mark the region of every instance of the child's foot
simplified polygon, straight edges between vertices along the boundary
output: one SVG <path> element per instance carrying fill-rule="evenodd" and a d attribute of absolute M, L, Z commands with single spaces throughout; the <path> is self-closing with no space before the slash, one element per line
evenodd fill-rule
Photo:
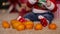
<path fill-rule="evenodd" d="M 26 19 L 20 16 L 16 19 L 21 22 L 30 21 L 29 19 Z"/>
<path fill-rule="evenodd" d="M 45 18 L 42 16 L 37 17 L 39 18 L 42 25 L 42 26 L 46 27 L 48 23 L 46 18 Z"/>

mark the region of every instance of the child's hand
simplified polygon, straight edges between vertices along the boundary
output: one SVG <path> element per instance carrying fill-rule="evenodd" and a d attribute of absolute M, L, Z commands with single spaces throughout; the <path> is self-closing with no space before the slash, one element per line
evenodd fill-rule
<path fill-rule="evenodd" d="M 25 9 L 26 5 L 27 4 L 21 4 L 21 8 L 20 6 L 19 11 L 20 12 L 23 10 L 21 9 Z"/>
<path fill-rule="evenodd" d="M 51 5 L 51 1 L 49 0 L 45 1 L 48 3 L 45 4 L 49 7 Z"/>
<path fill-rule="evenodd" d="M 19 10 L 20 13 L 24 7 L 20 7 Z"/>
<path fill-rule="evenodd" d="M 26 11 L 30 11 L 31 9 L 31 7 L 30 9 L 27 5 L 26 7 Z"/>

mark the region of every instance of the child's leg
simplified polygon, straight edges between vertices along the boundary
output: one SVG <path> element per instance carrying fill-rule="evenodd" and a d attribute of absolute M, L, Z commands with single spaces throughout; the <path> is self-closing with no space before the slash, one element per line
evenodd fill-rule
<path fill-rule="evenodd" d="M 44 27 L 47 26 L 49 24 L 50 24 L 54 17 L 52 13 L 46 12 L 48 13 L 43 13 L 43 14 L 38 16 L 38 20 L 39 18 L 41 23 Z"/>
<path fill-rule="evenodd" d="M 51 13 L 47 13 L 43 15 L 49 22 L 49 25 L 51 23 L 54 17 L 55 16 Z"/>
<path fill-rule="evenodd" d="M 28 13 L 23 17 L 32 21 L 37 21 L 38 19 L 38 18 L 34 13 L 30 12 L 31 13 Z"/>

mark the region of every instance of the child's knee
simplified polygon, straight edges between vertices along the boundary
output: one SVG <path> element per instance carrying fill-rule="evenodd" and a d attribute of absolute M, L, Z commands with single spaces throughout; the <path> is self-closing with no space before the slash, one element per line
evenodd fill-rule
<path fill-rule="evenodd" d="M 54 18 L 54 15 L 51 15 L 47 14 L 43 16 L 49 21 L 50 24 Z"/>

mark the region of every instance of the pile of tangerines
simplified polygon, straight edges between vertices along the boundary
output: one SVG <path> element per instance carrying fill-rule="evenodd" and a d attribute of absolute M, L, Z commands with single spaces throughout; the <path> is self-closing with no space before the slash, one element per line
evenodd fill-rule
<path fill-rule="evenodd" d="M 39 23 L 38 23 L 34 25 L 35 24 L 31 21 L 27 21 L 22 23 L 22 22 L 15 20 L 11 20 L 9 24 L 7 21 L 2 21 L 2 27 L 6 29 L 6 28 L 10 28 L 12 25 L 12 28 L 17 30 L 20 31 L 27 29 L 30 30 L 34 28 L 36 30 L 42 30 L 43 28 L 43 26 Z M 57 28 L 56 24 L 52 24 L 48 25 L 48 28 L 54 30 Z"/>

